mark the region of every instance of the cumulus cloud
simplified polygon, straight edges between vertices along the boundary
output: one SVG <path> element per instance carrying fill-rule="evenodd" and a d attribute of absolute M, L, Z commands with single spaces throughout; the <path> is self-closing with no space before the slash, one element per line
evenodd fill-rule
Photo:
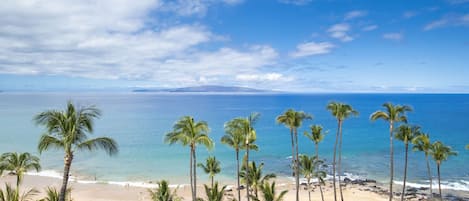
<path fill-rule="evenodd" d="M 363 17 L 367 15 L 367 12 L 362 10 L 353 10 L 355 11 L 351 11 L 345 14 L 344 20 L 349 20 L 357 18 Z"/>
<path fill-rule="evenodd" d="M 231 5 L 235 5 L 240 3 L 244 1 L 242 0 L 176 0 L 172 1 L 169 1 L 163 2 L 162 10 L 174 12 L 182 16 L 199 15 L 203 16 L 204 15 L 205 15 L 210 6 L 211 6 L 222 3 L 223 4 Z"/>
<path fill-rule="evenodd" d="M 260 72 L 262 67 L 274 64 L 278 56 L 276 50 L 267 45 L 248 45 L 237 49 L 214 44 L 220 37 L 202 25 L 184 24 L 158 26 L 154 25 L 155 17 L 149 15 L 156 12 L 167 12 L 165 3 L 157 0 L 103 0 L 92 3 L 79 0 L 61 1 L 57 0 L 39 1 L 18 1 L 6 1 L 0 5 L 0 12 L 5 16 L 0 19 L 0 74 L 56 75 L 102 79 L 147 80 L 166 85 L 177 86 L 209 82 L 241 73 Z M 240 0 L 225 0 L 226 3 L 236 3 Z M 210 51 L 201 46 L 212 45 Z"/>
<path fill-rule="evenodd" d="M 286 4 L 301 5 L 306 5 L 312 2 L 312 0 L 279 0 L 279 2 Z"/>
<path fill-rule="evenodd" d="M 384 35 L 383 33 L 383 38 L 386 39 L 396 41 L 401 41 L 404 37 L 405 36 L 401 33 L 385 33 Z"/>
<path fill-rule="evenodd" d="M 350 25 L 346 23 L 340 23 L 332 26 L 327 30 L 329 33 L 331 38 L 332 37 L 341 40 L 342 42 L 346 42 L 351 41 L 354 39 L 353 37 L 349 36 L 347 32 L 350 30 Z"/>
<path fill-rule="evenodd" d="M 304 43 L 297 45 L 297 50 L 289 55 L 292 57 L 302 57 L 316 55 L 325 54 L 330 53 L 335 46 L 331 43 L 327 42 L 318 42 L 320 43 L 312 42 L 306 42 L 308 43 Z"/>

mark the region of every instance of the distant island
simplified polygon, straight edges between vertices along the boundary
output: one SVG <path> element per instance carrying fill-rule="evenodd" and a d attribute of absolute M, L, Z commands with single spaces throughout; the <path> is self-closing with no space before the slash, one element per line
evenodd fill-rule
<path fill-rule="evenodd" d="M 256 89 L 244 87 L 228 86 L 206 85 L 204 86 L 185 87 L 181 88 L 161 89 L 136 89 L 131 91 L 134 92 L 205 92 L 230 93 L 251 93 L 268 92 L 272 92 L 272 91 Z"/>

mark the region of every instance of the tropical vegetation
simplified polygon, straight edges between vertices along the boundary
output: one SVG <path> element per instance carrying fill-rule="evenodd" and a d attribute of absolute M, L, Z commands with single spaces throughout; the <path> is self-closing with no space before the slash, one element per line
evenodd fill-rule
<path fill-rule="evenodd" d="M 393 141 L 393 137 L 394 127 L 396 123 L 407 123 L 407 117 L 405 116 L 406 112 L 412 111 L 411 107 L 404 105 L 394 105 L 389 102 L 383 104 L 384 110 L 379 110 L 371 114 L 370 119 L 374 121 L 381 119 L 389 123 L 390 148 L 390 171 L 389 194 L 389 201 L 392 201 L 393 195 L 393 188 L 394 168 L 394 160 L 393 158 L 394 154 Z"/>
<path fill-rule="evenodd" d="M 212 140 L 209 136 L 209 128 L 207 122 L 203 121 L 196 122 L 193 117 L 189 116 L 183 116 L 180 120 L 175 123 L 173 127 L 173 131 L 166 134 L 165 137 L 165 142 L 171 144 L 179 143 L 184 146 L 188 146 L 190 149 L 190 180 L 191 184 L 192 200 L 196 201 L 197 197 L 197 186 L 196 179 L 197 181 L 196 172 L 196 146 L 200 144 L 204 146 L 208 149 L 213 148 L 214 144 Z"/>
<path fill-rule="evenodd" d="M 439 141 L 437 141 L 433 143 L 431 149 L 431 155 L 432 157 L 436 163 L 437 167 L 438 183 L 439 193 L 440 199 L 442 199 L 441 184 L 440 169 L 442 162 L 446 161 L 450 156 L 454 156 L 458 154 L 457 153 L 453 151 L 451 147 L 445 145 L 441 142 Z"/>
<path fill-rule="evenodd" d="M 281 192 L 277 195 L 276 187 L 274 182 L 273 181 L 271 185 L 268 181 L 265 181 L 260 187 L 261 193 L 262 191 L 263 200 L 266 201 L 281 201 L 285 200 L 283 198 L 288 191 L 289 190 L 285 190 Z M 255 201 L 260 201 L 259 197 L 257 196 L 253 197 Z"/>
<path fill-rule="evenodd" d="M 100 137 L 91 139 L 87 138 L 89 134 L 93 133 L 94 119 L 99 118 L 101 114 L 100 110 L 93 106 L 77 107 L 70 101 L 69 101 L 65 110 L 64 111 L 52 110 L 48 110 L 39 114 L 34 117 L 36 124 L 45 126 L 47 132 L 40 137 L 38 147 L 39 153 L 51 149 L 60 149 L 64 151 L 64 168 L 62 185 L 59 196 L 59 201 L 65 201 L 70 170 L 75 152 L 84 150 L 91 151 L 102 149 L 109 155 L 114 155 L 118 153 L 118 145 L 112 138 L 106 137 Z"/>
<path fill-rule="evenodd" d="M 429 180 L 429 184 L 430 196 L 431 199 L 433 196 L 432 177 L 429 160 L 429 156 L 431 152 L 432 144 L 429 135 L 422 132 L 422 133 L 412 140 L 413 147 L 412 150 L 415 151 L 419 151 L 424 153 L 427 168 L 427 172 Z"/>
<path fill-rule="evenodd" d="M 311 179 L 316 178 L 318 179 L 318 185 L 320 189 L 322 200 L 324 200 L 323 195 L 322 187 L 321 186 L 324 182 L 323 178 L 325 177 L 326 173 L 327 172 L 322 171 L 319 169 L 320 167 L 323 163 L 322 159 L 321 161 L 317 156 L 314 156 L 300 155 L 299 161 L 300 167 L 300 174 L 301 174 L 306 178 L 307 182 L 308 193 L 309 201 L 311 201 L 311 187 L 312 183 Z"/>
<path fill-rule="evenodd" d="M 330 102 L 327 106 L 327 110 L 331 111 L 332 116 L 336 118 L 338 123 L 337 130 L 336 138 L 334 147 L 333 162 L 333 176 L 334 196 L 334 200 L 337 201 L 336 188 L 336 182 L 335 178 L 336 172 L 336 157 L 337 143 L 339 140 L 338 157 L 337 170 L 339 187 L 340 197 L 342 201 L 344 200 L 342 191 L 341 180 L 341 164 L 342 142 L 342 128 L 344 120 L 352 116 L 357 116 L 358 112 L 352 108 L 352 106 L 344 103 L 336 102 Z"/>
<path fill-rule="evenodd" d="M 403 185 L 401 197 L 401 201 L 404 201 L 406 187 L 408 159 L 408 153 L 409 143 L 411 143 L 421 134 L 420 129 L 420 127 L 416 126 L 410 126 L 406 124 L 399 126 L 395 135 L 396 139 L 401 141 L 404 143 L 405 147 L 405 155 L 404 174 Z"/>
<path fill-rule="evenodd" d="M 226 185 L 221 187 L 219 190 L 219 185 L 217 181 L 211 188 L 206 185 L 204 185 L 205 192 L 207 197 L 207 201 L 222 201 L 224 198 L 225 190 L 227 186 Z"/>
<path fill-rule="evenodd" d="M 292 165 L 294 173 L 295 178 L 296 190 L 296 201 L 299 201 L 299 168 L 298 137 L 298 128 L 301 127 L 303 121 L 307 119 L 312 119 L 312 115 L 306 113 L 302 111 L 296 111 L 292 109 L 289 109 L 280 115 L 276 119 L 277 123 L 285 125 L 290 131 L 292 150 Z"/>
<path fill-rule="evenodd" d="M 15 175 L 16 175 L 16 187 L 18 190 L 21 183 L 22 183 L 23 177 L 26 172 L 30 170 L 40 171 L 41 168 L 38 157 L 34 156 L 27 152 L 23 153 L 11 152 L 9 153 L 5 153 L 0 156 L 0 175 L 5 171 L 9 171 Z"/>
<path fill-rule="evenodd" d="M 240 176 L 241 177 L 243 182 L 244 182 L 254 191 L 254 195 L 252 196 L 258 197 L 258 190 L 260 187 L 265 181 L 269 181 L 271 179 L 276 178 L 276 175 L 272 173 L 264 175 L 262 171 L 264 164 L 262 163 L 258 166 L 255 164 L 257 163 L 253 161 L 248 163 L 250 164 L 247 166 L 243 166 Z M 248 166 L 249 170 L 249 171 L 244 170 Z"/>
<path fill-rule="evenodd" d="M 211 181 L 211 188 L 215 187 L 214 186 L 214 176 L 219 173 L 221 172 L 220 161 L 219 161 L 213 156 L 211 156 L 206 159 L 205 164 L 201 163 L 200 162 L 197 166 L 203 169 L 204 172 L 209 175 L 209 177 Z"/>
<path fill-rule="evenodd" d="M 151 200 L 154 201 L 179 201 L 183 199 L 177 196 L 177 188 L 173 191 L 170 190 L 169 184 L 167 180 L 162 180 L 156 183 L 158 187 L 154 190 L 150 189 L 148 191 L 151 197 Z"/>

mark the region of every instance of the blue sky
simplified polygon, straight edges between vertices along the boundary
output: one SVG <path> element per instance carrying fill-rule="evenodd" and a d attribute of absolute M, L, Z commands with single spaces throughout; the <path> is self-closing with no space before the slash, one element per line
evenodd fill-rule
<path fill-rule="evenodd" d="M 0 6 L 0 57 L 0 91 L 28 90 L 42 91 L 55 90 L 127 90 L 133 88 L 157 88 L 205 85 L 229 85 L 297 92 L 340 92 L 469 93 L 469 0 L 366 1 L 320 0 L 185 0 L 162 1 L 158 0 L 141 0 L 61 1 L 57 0 L 41 1 L 5 1 Z"/>

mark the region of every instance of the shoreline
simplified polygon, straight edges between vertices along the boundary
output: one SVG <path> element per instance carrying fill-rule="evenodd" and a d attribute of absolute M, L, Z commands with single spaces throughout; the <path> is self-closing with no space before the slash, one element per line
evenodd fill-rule
<path fill-rule="evenodd" d="M 99 181 L 80 180 L 73 176 L 69 181 L 69 186 L 73 189 L 72 197 L 76 200 L 116 201 L 139 200 L 150 200 L 148 190 L 157 188 L 157 183 L 152 181 L 146 182 L 127 182 Z M 387 184 L 383 184 L 371 179 L 351 179 L 343 177 L 349 179 L 342 183 L 344 186 L 344 197 L 350 199 L 368 201 L 388 200 Z M 50 186 L 59 189 L 62 181 L 61 177 L 53 176 L 47 176 L 28 173 L 24 178 L 22 189 L 27 189 L 34 188 L 39 191 L 38 199 L 44 196 L 44 189 Z M 294 179 L 280 176 L 273 180 L 271 180 L 276 182 L 277 192 L 284 190 L 289 190 L 284 200 L 294 200 Z M 406 193 L 406 197 L 410 200 L 419 200 L 426 199 L 429 192 L 427 187 L 412 187 L 408 186 Z M 445 200 L 469 200 L 469 191 L 448 190 L 444 189 L 443 192 Z M 177 188 L 178 196 L 181 196 L 185 200 L 189 200 L 191 195 L 189 184 L 174 184 L 169 180 L 170 188 L 174 189 Z M 228 186 L 225 194 L 236 197 L 236 180 L 230 181 L 220 181 L 221 184 Z M 323 187 L 326 198 L 333 198 L 332 182 L 329 178 Z M 14 184 L 16 176 L 3 175 L 0 179 L 0 183 L 9 183 Z M 308 196 L 305 182 L 300 181 L 300 194 L 305 200 Z M 203 188 L 203 184 L 209 183 L 201 178 L 200 183 L 197 187 L 199 196 L 204 197 L 205 195 Z M 400 198 L 400 193 L 401 185 L 396 184 L 395 189 L 394 196 Z M 319 192 L 317 187 L 312 191 L 312 195 L 319 196 Z M 436 188 L 433 193 L 437 192 Z M 2 184 L 0 188 L 4 188 Z"/>

